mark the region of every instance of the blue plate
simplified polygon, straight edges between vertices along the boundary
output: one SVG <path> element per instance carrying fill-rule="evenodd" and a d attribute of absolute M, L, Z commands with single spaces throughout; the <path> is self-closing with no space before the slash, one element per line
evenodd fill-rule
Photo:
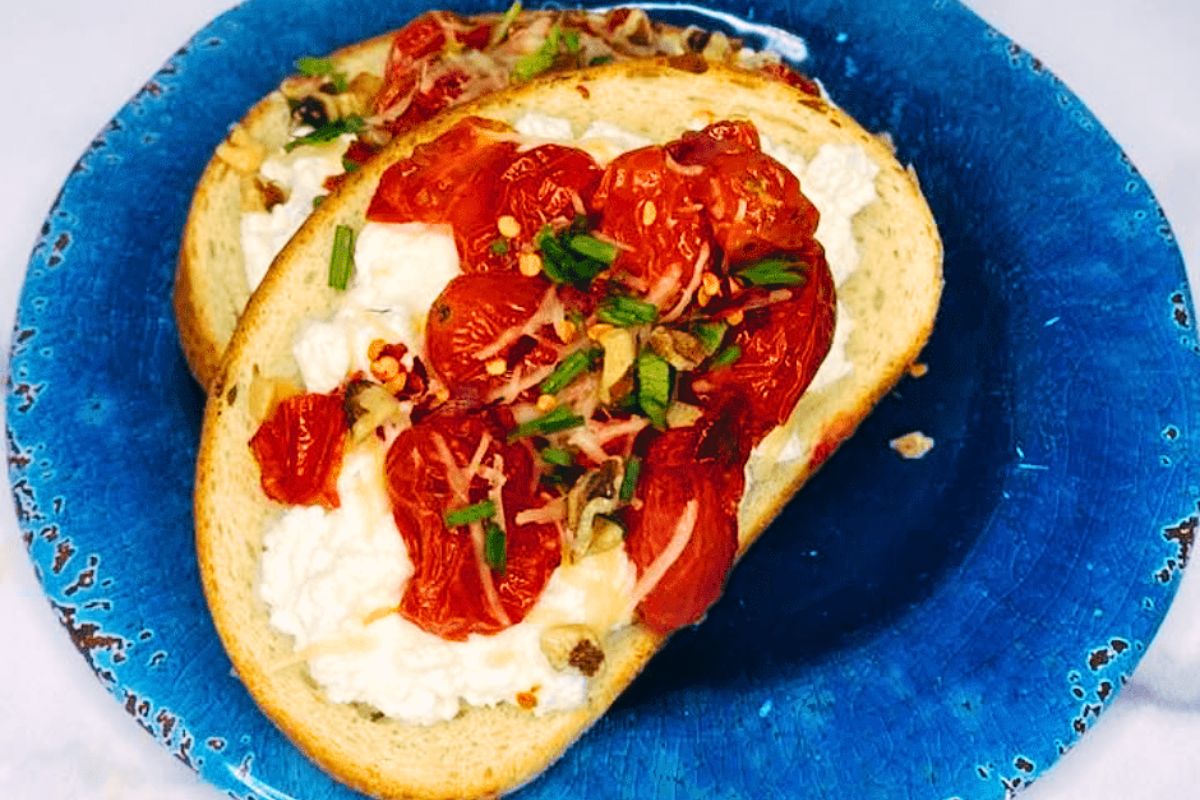
<path fill-rule="evenodd" d="M 922 380 L 902 382 L 792 505 L 731 577 L 728 594 L 701 627 L 680 633 L 608 715 L 523 798 L 996 798 L 1036 777 L 1090 727 L 1130 673 L 1167 609 L 1197 528 L 1200 358 L 1180 255 L 1161 211 L 1134 167 L 1082 104 L 1032 57 L 955 2 L 806 2 L 757 6 L 747 16 L 803 35 L 812 53 L 805 67 L 869 128 L 889 131 L 919 173 L 946 241 L 946 293 Z M 178 240 L 195 180 L 230 122 L 278 82 L 298 54 L 317 53 L 398 25 L 420 9 L 415 2 L 254 0 L 216 20 L 174 56 L 91 144 L 62 189 L 33 253 L 16 323 L 8 404 L 10 474 L 22 530 L 46 593 L 80 652 L 137 723 L 217 787 L 239 798 L 352 797 L 311 765 L 263 717 L 231 672 L 205 609 L 192 552 L 190 486 L 203 399 L 180 357 L 169 301 Z M 903 463 L 886 447 L 888 439 L 918 428 L 938 441 L 924 460 Z M 686 23 L 699 12 L 680 7 L 664 16 Z"/>

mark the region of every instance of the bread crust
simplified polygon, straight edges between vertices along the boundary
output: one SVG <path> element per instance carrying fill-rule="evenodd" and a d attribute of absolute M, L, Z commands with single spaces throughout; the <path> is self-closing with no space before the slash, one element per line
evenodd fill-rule
<path fill-rule="evenodd" d="M 327 702 L 299 663 L 281 667 L 291 653 L 291 639 L 272 628 L 256 591 L 264 528 L 280 508 L 263 497 L 247 442 L 257 426 L 247 406 L 254 375 L 288 377 L 298 374 L 287 345 L 304 317 L 327 314 L 335 295 L 322 281 L 335 225 L 360 222 L 382 171 L 418 143 L 431 140 L 464 116 L 477 115 L 512 121 L 527 107 L 570 118 L 579 131 L 592 119 L 617 119 L 624 128 L 664 142 L 696 118 L 749 118 L 774 141 L 811 158 L 821 143 L 859 143 L 881 170 L 875 181 L 879 199 L 855 218 L 853 226 L 863 261 L 838 294 L 855 320 L 847 348 L 853 373 L 801 399 L 790 420 L 766 439 L 748 468 L 751 480 L 739 512 L 739 554 L 751 545 L 818 465 L 811 457 L 781 463 L 776 458 L 787 439 L 797 436 L 811 454 L 818 444 L 844 440 L 917 357 L 931 330 L 942 288 L 941 247 L 934 221 L 911 172 L 898 163 L 887 146 L 834 106 L 762 76 L 713 64 L 697 75 L 694 60 L 681 69 L 666 58 L 557 74 L 449 112 L 391 143 L 383 153 L 349 178 L 335 198 L 322 204 L 281 254 L 245 310 L 209 396 L 197 470 L 196 517 L 197 548 L 204 590 L 220 635 L 239 675 L 266 714 L 310 757 L 338 779 L 363 792 L 385 798 L 477 798 L 511 791 L 543 771 L 612 704 L 664 641 L 636 623 L 606 640 L 606 665 L 593 681 L 585 707 L 538 717 L 511 706 L 466 709 L 455 719 L 432 726 L 416 726 L 389 719 L 374 721 L 354 707 Z"/>

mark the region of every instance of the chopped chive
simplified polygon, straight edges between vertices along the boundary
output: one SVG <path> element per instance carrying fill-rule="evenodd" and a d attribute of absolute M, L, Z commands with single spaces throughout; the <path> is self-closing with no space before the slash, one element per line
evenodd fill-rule
<path fill-rule="evenodd" d="M 726 323 L 718 321 L 701 322 L 694 325 L 692 329 L 693 333 L 700 341 L 707 351 L 714 352 L 718 349 L 728 328 Z"/>
<path fill-rule="evenodd" d="M 737 276 L 755 286 L 792 286 L 803 284 L 806 279 L 805 271 L 809 267 L 802 262 L 779 258 L 768 258 L 757 262 L 737 272 Z"/>
<path fill-rule="evenodd" d="M 346 157 L 342 157 L 342 165 L 345 173 L 349 174 L 357 171 L 361 168 L 360 164 Z"/>
<path fill-rule="evenodd" d="M 512 4 L 506 11 L 494 29 L 490 37 L 489 44 L 493 46 L 502 42 L 507 38 L 510 28 L 522 10 L 522 5 L 520 0 L 516 0 Z"/>
<path fill-rule="evenodd" d="M 495 523 L 489 520 L 485 525 L 484 557 L 486 562 L 493 571 L 500 572 L 505 572 L 507 563 L 507 545 L 505 532 Z"/>
<path fill-rule="evenodd" d="M 589 66 L 595 66 L 609 63 L 613 61 L 613 57 L 609 55 L 594 56 L 589 62 Z"/>
<path fill-rule="evenodd" d="M 507 240 L 503 239 L 494 240 L 489 247 L 490 252 L 496 255 L 506 255 L 509 251 L 509 244 Z"/>
<path fill-rule="evenodd" d="M 444 514 L 444 520 L 447 527 L 457 527 L 462 526 L 493 517 L 495 513 L 495 505 L 492 500 L 485 500 L 477 503 L 448 511 Z"/>
<path fill-rule="evenodd" d="M 332 141 L 345 134 L 359 132 L 365 127 L 365 123 L 361 116 L 351 115 L 336 120 L 330 121 L 308 134 L 291 140 L 285 146 L 285 151 L 290 152 L 299 146 L 318 144 Z"/>
<path fill-rule="evenodd" d="M 561 236 L 556 236 L 551 226 L 545 225 L 534 240 L 543 257 L 543 271 L 555 283 L 571 283 L 583 289 L 600 273 L 608 268 L 609 264 L 573 250 L 563 241 L 578 238 L 577 234 L 572 235 L 569 230 Z M 604 244 L 597 239 L 596 244 Z"/>
<path fill-rule="evenodd" d="M 601 262 L 607 265 L 611 265 L 615 259 L 617 254 L 616 246 L 587 234 L 572 235 L 566 244 L 570 249 L 581 255 Z"/>
<path fill-rule="evenodd" d="M 639 354 L 637 362 L 638 400 L 643 412 L 658 429 L 666 428 L 666 410 L 670 401 L 671 389 L 671 376 L 669 362 L 651 351 L 645 350 Z"/>
<path fill-rule="evenodd" d="M 655 305 L 626 296 L 614 295 L 607 298 L 602 302 L 597 310 L 597 317 L 602 321 L 620 327 L 632 327 L 638 325 L 654 323 L 658 317 L 658 310 Z"/>
<path fill-rule="evenodd" d="M 711 363 L 711 369 L 718 369 L 733 364 L 741 357 L 742 351 L 738 345 L 731 345 L 723 350 L 714 357 Z"/>
<path fill-rule="evenodd" d="M 626 464 L 619 492 L 619 499 L 624 502 L 629 502 L 634 496 L 641 467 L 641 459 L 635 456 L 629 458 Z"/>
<path fill-rule="evenodd" d="M 572 54 L 578 53 L 581 48 L 579 32 L 573 29 L 568 29 L 563 35 L 563 41 L 566 51 Z"/>
<path fill-rule="evenodd" d="M 542 383 L 540 389 L 544 394 L 555 394 L 565 388 L 578 377 L 594 365 L 601 352 L 597 347 L 591 349 L 577 351 L 568 355 Z"/>
<path fill-rule="evenodd" d="M 330 75 L 334 72 L 335 68 L 333 61 L 328 58 L 305 56 L 295 60 L 295 67 L 301 74 L 310 77 L 317 77 Z"/>
<path fill-rule="evenodd" d="M 328 77 L 333 85 L 335 93 L 344 93 L 348 87 L 348 80 L 345 74 L 337 70 L 334 63 L 331 59 L 306 56 L 295 61 L 295 66 L 300 73 L 308 77 Z"/>
<path fill-rule="evenodd" d="M 314 197 L 312 202 L 312 206 L 314 210 L 320 207 L 326 198 L 326 195 L 319 195 Z"/>
<path fill-rule="evenodd" d="M 546 38 L 537 50 L 518 59 L 513 68 L 513 77 L 519 81 L 526 81 L 551 68 L 558 53 L 561 35 L 561 28 L 556 22 L 551 28 Z"/>
<path fill-rule="evenodd" d="M 546 414 L 528 421 L 517 426 L 508 436 L 508 441 L 538 435 L 544 435 L 581 426 L 584 421 L 582 417 L 573 413 L 570 409 L 563 405 Z"/>
<path fill-rule="evenodd" d="M 336 227 L 328 277 L 328 285 L 338 290 L 345 290 L 354 265 L 353 256 L 354 232 L 349 226 L 339 225 Z"/>
<path fill-rule="evenodd" d="M 570 451 L 561 448 L 547 447 L 540 452 L 542 458 L 546 463 L 557 466 L 568 467 L 575 465 L 574 458 Z"/>

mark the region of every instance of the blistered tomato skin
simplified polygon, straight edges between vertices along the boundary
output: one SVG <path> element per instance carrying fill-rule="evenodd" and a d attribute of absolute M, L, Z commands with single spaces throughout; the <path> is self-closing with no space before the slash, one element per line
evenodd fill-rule
<path fill-rule="evenodd" d="M 472 261 L 489 261 L 496 265 L 515 265 L 518 251 L 521 247 L 532 243 L 545 224 L 560 227 L 569 223 L 579 214 L 587 212 L 603 172 L 589 154 L 576 148 L 549 144 L 532 148 L 518 155 L 501 174 L 495 187 L 497 214 L 511 216 L 517 224 L 520 233 L 506 241 L 505 254 L 499 255 L 492 251 L 492 244 L 497 241 L 494 231 L 488 242 L 480 243 L 469 257 Z"/>
<path fill-rule="evenodd" d="M 712 125 L 699 132 L 687 132 L 670 150 L 681 164 L 703 167 L 703 172 L 692 178 L 692 191 L 703 204 L 711 223 L 714 237 L 730 264 L 743 264 L 769 256 L 803 249 L 812 240 L 819 218 L 816 208 L 802 195 L 799 181 L 787 168 L 760 150 L 757 130 L 747 123 L 724 122 Z"/>
<path fill-rule="evenodd" d="M 731 365 L 692 375 L 692 388 L 705 405 L 728 402 L 735 397 L 743 406 L 741 426 L 756 444 L 772 429 L 784 423 L 821 365 L 832 343 L 836 306 L 836 293 L 832 277 L 819 246 L 814 243 L 804 257 L 810 264 L 804 285 L 785 289 L 791 294 L 787 300 L 746 312 L 726 343 L 740 348 L 740 357 Z M 763 296 L 767 290 L 757 289 L 748 294 Z"/>
<path fill-rule="evenodd" d="M 284 399 L 261 425 L 250 442 L 250 447 L 259 465 L 263 490 L 271 500 L 290 505 L 319 505 L 329 508 L 338 508 L 339 500 L 336 484 L 343 457 L 345 439 L 349 429 L 344 408 L 344 398 L 341 390 L 330 394 L 303 394 Z"/>
<path fill-rule="evenodd" d="M 466 118 L 434 141 L 416 147 L 412 155 L 395 163 L 385 171 L 367 212 L 367 219 L 378 222 L 452 224 L 463 270 L 469 272 L 488 268 L 472 258 L 498 237 L 494 190 L 500 175 L 516 157 L 516 143 L 497 139 L 511 130 L 505 124 L 478 118 Z"/>
<path fill-rule="evenodd" d="M 516 270 L 520 248 L 531 243 L 545 224 L 567 224 L 590 203 L 602 172 L 587 152 L 558 145 L 543 145 L 518 154 L 516 144 L 496 139 L 507 130 L 506 125 L 468 118 L 435 141 L 416 148 L 414 154 L 387 169 L 368 211 L 368 219 L 383 222 L 420 222 L 452 225 L 463 272 Z M 499 221 L 502 216 L 511 216 L 520 232 L 508 239 L 501 235 Z"/>
<path fill-rule="evenodd" d="M 594 206 L 601 214 L 600 233 L 623 245 L 610 270 L 610 278 L 642 295 L 654 294 L 661 281 L 672 285 L 658 302 L 660 308 L 669 308 L 681 296 L 697 262 L 707 250 L 711 256 L 711 235 L 702 207 L 696 200 L 690 178 L 668 164 L 668 153 L 663 147 L 649 146 L 623 154 L 609 164 L 594 196 Z"/>
<path fill-rule="evenodd" d="M 446 639 L 461 640 L 472 634 L 493 634 L 508 626 L 487 600 L 470 531 L 465 527 L 447 529 L 443 514 L 465 504 L 452 485 L 451 474 L 438 440 L 445 445 L 457 470 L 466 467 L 485 435 L 492 437 L 482 462 L 490 466 L 498 454 L 503 461 L 504 486 L 501 492 L 505 513 L 507 564 L 504 573 L 492 572 L 500 604 L 509 622 L 515 624 L 526 616 L 560 561 L 560 537 L 553 524 L 516 525 L 515 513 L 544 501 L 534 499 L 534 464 L 532 452 L 522 444 L 505 444 L 506 423 L 500 414 L 441 412 L 400 434 L 387 453 L 386 474 L 395 521 L 415 568 L 400 603 L 400 613 L 422 629 Z M 471 504 L 487 499 L 488 484 L 478 475 L 470 480 L 468 498 Z"/>
<path fill-rule="evenodd" d="M 652 443 L 643 463 L 638 495 L 643 505 L 631 513 L 626 549 L 640 576 L 666 548 L 689 501 L 698 501 L 698 512 L 692 536 L 684 550 L 654 589 L 638 605 L 641 623 L 662 634 L 699 621 L 721 593 L 737 552 L 737 506 L 743 491 L 743 455 L 734 452 L 733 458 L 702 458 L 699 453 L 706 425 L 667 431 Z"/>
<path fill-rule="evenodd" d="M 419 76 L 413 68 L 418 61 L 441 51 L 445 44 L 445 30 L 432 13 L 426 13 L 412 20 L 398 32 L 393 40 L 384 73 L 384 86 L 375 98 L 376 111 L 383 111 L 414 90 Z"/>
<path fill-rule="evenodd" d="M 493 354 L 487 351 L 505 332 L 525 327 L 553 290 L 551 284 L 541 277 L 527 277 L 516 274 L 491 272 L 462 275 L 452 280 L 430 309 L 426 327 L 426 344 L 430 367 L 454 397 L 475 405 L 482 404 L 489 393 L 510 381 L 514 369 L 526 370 L 554 363 L 558 358 L 558 348 L 552 345 L 548 331 L 540 330 L 543 339 L 529 335 L 513 338 Z M 493 374 L 488 372 L 488 363 L 503 360 L 504 369 Z"/>

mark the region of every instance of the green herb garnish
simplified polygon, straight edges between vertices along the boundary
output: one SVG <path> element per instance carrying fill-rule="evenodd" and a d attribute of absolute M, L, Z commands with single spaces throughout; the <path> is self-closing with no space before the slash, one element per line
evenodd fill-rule
<path fill-rule="evenodd" d="M 297 70 L 303 75 L 310 77 L 328 77 L 334 85 L 337 93 L 346 91 L 348 84 L 345 74 L 336 70 L 334 62 L 328 58 L 306 56 L 298 59 L 295 63 Z"/>
<path fill-rule="evenodd" d="M 613 57 L 609 55 L 594 56 L 589 62 L 589 66 L 595 66 L 609 63 L 613 61 Z"/>
<path fill-rule="evenodd" d="M 808 265 L 802 262 L 780 258 L 766 258 L 736 272 L 738 277 L 755 286 L 793 286 L 805 283 Z"/>
<path fill-rule="evenodd" d="M 620 327 L 632 327 L 637 325 L 650 324 L 658 319 L 658 310 L 655 305 L 626 296 L 620 295 L 612 295 L 604 300 L 597 309 L 597 317 L 602 321 Z"/>
<path fill-rule="evenodd" d="M 509 251 L 509 242 L 504 239 L 498 239 L 493 241 L 489 247 L 490 253 L 497 255 L 506 255 Z"/>
<path fill-rule="evenodd" d="M 574 466 L 574 458 L 570 451 L 561 448 L 545 447 L 540 453 L 543 460 L 547 463 L 555 466 L 568 467 Z"/>
<path fill-rule="evenodd" d="M 489 39 L 489 45 L 494 46 L 504 41 L 507 37 L 512 25 L 522 10 L 522 5 L 520 0 L 516 0 L 512 4 L 506 11 L 493 30 Z"/>
<path fill-rule="evenodd" d="M 617 256 L 617 247 L 611 243 L 603 241 L 587 234 L 577 234 L 570 237 L 566 243 L 569 248 L 579 255 L 601 262 L 607 265 L 611 265 Z"/>
<path fill-rule="evenodd" d="M 638 402 L 643 412 L 658 429 L 666 428 L 666 409 L 670 402 L 671 388 L 671 368 L 667 361 L 651 351 L 644 350 L 639 354 L 637 362 Z"/>
<path fill-rule="evenodd" d="M 291 140 L 285 146 L 285 151 L 290 152 L 296 148 L 301 146 L 319 144 L 332 141 L 345 134 L 357 133 L 365 127 L 365 123 L 361 116 L 351 115 L 337 120 L 330 121 L 308 134 Z"/>
<path fill-rule="evenodd" d="M 495 513 L 495 503 L 491 500 L 484 501 L 449 511 L 444 514 L 444 519 L 446 526 L 452 528 L 466 525 L 493 517 Z"/>
<path fill-rule="evenodd" d="M 343 156 L 342 161 L 343 169 L 345 173 L 350 174 L 357 171 L 362 167 L 359 163 Z"/>
<path fill-rule="evenodd" d="M 312 208 L 315 210 L 320 207 L 326 198 L 326 195 L 318 195 L 313 198 L 312 204 Z"/>
<path fill-rule="evenodd" d="M 584 422 L 583 418 L 563 405 L 546 414 L 518 425 L 507 437 L 509 442 L 522 438 L 539 435 L 544 435 L 581 426 Z"/>
<path fill-rule="evenodd" d="M 633 499 L 636 489 L 641 467 L 641 459 L 635 456 L 629 458 L 626 464 L 621 484 L 619 490 L 619 499 L 623 502 L 628 502 Z"/>
<path fill-rule="evenodd" d="M 692 332 L 708 352 L 715 352 L 721 344 L 728 328 L 726 323 L 718 321 L 700 322 L 692 325 Z"/>
<path fill-rule="evenodd" d="M 309 56 L 303 56 L 295 61 L 295 67 L 301 74 L 310 77 L 320 77 L 329 75 L 334 72 L 334 67 L 333 59 Z"/>
<path fill-rule="evenodd" d="M 349 226 L 337 225 L 335 234 L 328 275 L 328 285 L 340 291 L 345 290 L 354 265 L 353 256 L 354 232 Z"/>
<path fill-rule="evenodd" d="M 485 525 L 484 556 L 486 562 L 492 570 L 502 573 L 506 571 L 507 558 L 506 535 L 499 525 L 489 520 Z"/>
<path fill-rule="evenodd" d="M 549 225 L 542 228 L 534 241 L 542 255 L 544 273 L 555 283 L 570 283 L 584 289 L 597 275 L 607 269 L 610 263 L 587 255 L 574 248 L 570 243 L 577 239 L 589 239 L 600 245 L 606 244 L 575 231 L 576 225 L 557 235 Z M 588 249 L 590 244 L 582 244 L 583 249 Z"/>
<path fill-rule="evenodd" d="M 552 67 L 559 50 L 561 31 L 559 24 L 555 23 L 551 28 L 546 38 L 537 50 L 518 59 L 513 68 L 513 77 L 519 81 L 527 81 L 539 74 L 548 70 Z"/>
<path fill-rule="evenodd" d="M 579 52 L 581 48 L 580 39 L 578 31 L 573 29 L 568 29 L 563 35 L 563 43 L 568 53 L 575 54 Z"/>
<path fill-rule="evenodd" d="M 540 387 L 541 392 L 548 394 L 555 394 L 563 389 L 595 364 L 603 352 L 598 348 L 576 351 L 567 356 L 543 382 Z"/>
<path fill-rule="evenodd" d="M 738 345 L 731 345 L 723 350 L 714 357 L 711 363 L 711 369 L 718 369 L 733 364 L 741 357 L 742 351 Z"/>

